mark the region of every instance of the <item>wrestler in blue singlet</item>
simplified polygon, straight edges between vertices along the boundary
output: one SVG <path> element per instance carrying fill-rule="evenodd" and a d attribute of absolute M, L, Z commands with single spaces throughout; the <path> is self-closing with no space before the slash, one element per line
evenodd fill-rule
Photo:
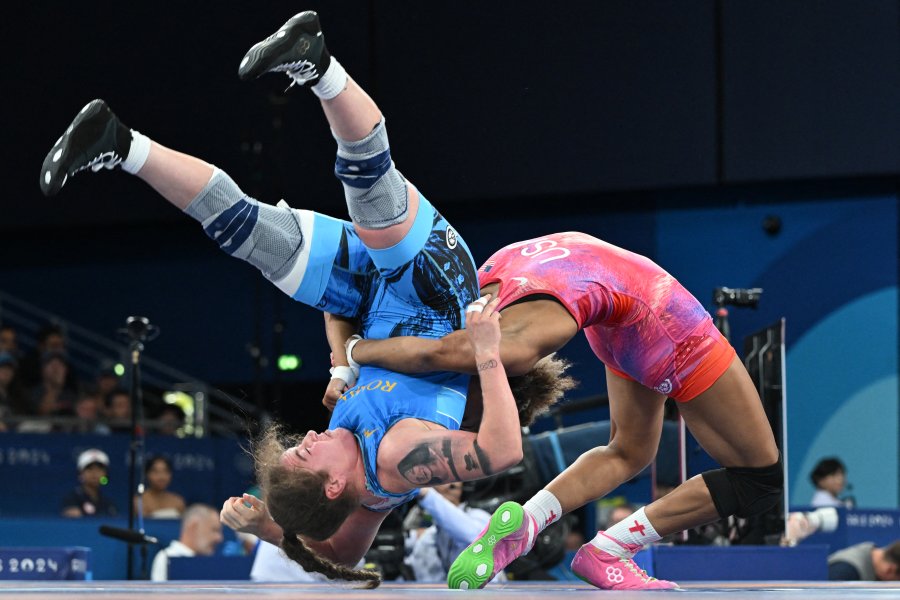
<path fill-rule="evenodd" d="M 360 319 L 362 336 L 369 339 L 409 335 L 438 338 L 464 326 L 465 306 L 478 298 L 477 277 L 473 259 L 464 241 L 420 193 L 418 211 L 413 226 L 400 243 L 388 249 L 376 250 L 365 247 L 350 223 L 307 211 L 296 211 L 305 234 L 303 247 L 295 268 L 278 285 L 283 289 L 295 288 L 294 299 L 333 314 Z M 377 480 L 377 452 L 384 435 L 397 421 L 407 418 L 418 418 L 439 424 L 450 430 L 458 430 L 464 414 L 469 375 L 445 372 L 411 375 L 397 373 L 370 366 L 362 366 L 356 386 L 338 399 L 328 429 L 345 428 L 354 432 L 362 451 L 368 490 L 383 501 L 366 507 L 375 510 L 389 510 L 414 498 L 418 492 L 396 494 L 386 491 Z"/>
<path fill-rule="evenodd" d="M 383 118 L 365 139 L 354 142 L 339 141 L 335 173 L 343 184 L 350 214 L 363 228 L 378 229 L 415 219 L 402 241 L 387 249 L 366 248 L 357 234 L 353 224 L 311 211 L 292 209 L 283 201 L 272 207 L 250 198 L 224 173 L 219 170 L 186 210 L 225 252 L 256 265 L 268 279 L 293 299 L 334 315 L 360 320 L 360 334 L 370 339 L 404 336 L 439 338 L 464 327 L 465 307 L 478 298 L 478 281 L 474 261 L 463 239 L 420 193 L 397 171 L 391 159 Z M 452 373 L 401 375 L 363 366 L 355 388 L 348 391 L 336 405 L 329 427 L 353 430 L 362 450 L 369 491 L 385 500 L 372 508 L 387 510 L 410 499 L 414 494 L 392 494 L 381 488 L 376 475 L 378 445 L 389 428 L 403 418 L 418 418 L 458 431 L 464 413 L 469 376 Z M 416 215 L 408 214 L 410 193 L 418 196 Z"/>

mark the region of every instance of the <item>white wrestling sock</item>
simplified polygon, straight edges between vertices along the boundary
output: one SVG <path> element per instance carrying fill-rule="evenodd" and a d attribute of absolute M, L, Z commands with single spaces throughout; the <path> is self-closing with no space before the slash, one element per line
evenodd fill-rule
<path fill-rule="evenodd" d="M 321 76 L 319 80 L 311 89 L 315 95 L 324 100 L 332 99 L 338 95 L 346 88 L 348 81 L 348 75 L 343 67 L 334 56 L 331 56 L 330 64 L 325 73 Z"/>
<path fill-rule="evenodd" d="M 550 492 L 546 490 L 540 490 L 529 500 L 522 507 L 531 514 L 536 520 L 538 527 L 538 534 L 547 527 L 560 519 L 563 513 L 559 500 Z"/>
<path fill-rule="evenodd" d="M 148 157 L 151 145 L 151 140 L 146 136 L 133 129 L 131 130 L 132 140 L 128 155 L 121 164 L 122 169 L 127 173 L 134 174 L 138 172 L 144 165 Z"/>
<path fill-rule="evenodd" d="M 631 554 L 635 553 L 634 546 L 641 547 L 660 540 L 661 538 L 647 518 L 643 506 L 627 518 L 612 526 L 604 532 L 600 532 L 590 542 L 593 546 L 621 557 L 624 551 Z"/>

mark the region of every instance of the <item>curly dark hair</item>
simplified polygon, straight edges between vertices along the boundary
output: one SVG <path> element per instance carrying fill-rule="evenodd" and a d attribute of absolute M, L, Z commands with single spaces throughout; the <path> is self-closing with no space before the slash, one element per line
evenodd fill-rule
<path fill-rule="evenodd" d="M 538 361 L 526 375 L 507 377 L 510 387 L 517 404 L 520 424 L 524 427 L 533 424 L 538 417 L 548 412 L 550 408 L 561 400 L 566 392 L 578 386 L 578 381 L 565 373 L 571 366 L 571 362 L 551 354 Z M 473 377 L 469 387 L 465 412 L 460 428 L 463 431 L 478 432 L 483 412 L 483 400 L 477 377 Z"/>
<path fill-rule="evenodd" d="M 532 370 L 521 376 L 509 377 L 509 383 L 519 409 L 520 425 L 525 426 L 531 425 L 539 416 L 547 413 L 551 407 L 561 400 L 565 393 L 577 387 L 579 381 L 566 374 L 571 365 L 570 361 L 560 358 L 555 353 L 545 357 L 536 363 Z"/>
<path fill-rule="evenodd" d="M 257 478 L 270 514 L 284 532 L 281 547 L 287 556 L 301 565 L 304 570 L 322 573 L 331 579 L 340 579 L 366 582 L 365 588 L 375 588 L 381 583 L 381 577 L 377 572 L 369 570 L 356 570 L 331 562 L 308 547 L 298 536 L 302 535 L 317 541 L 326 540 L 336 532 L 351 513 L 359 507 L 358 499 L 346 492 L 336 499 L 328 499 L 325 493 L 326 473 L 292 469 L 282 466 L 280 460 L 284 451 L 300 442 L 304 436 L 286 434 L 281 426 L 273 425 L 265 431 L 252 448 Z"/>

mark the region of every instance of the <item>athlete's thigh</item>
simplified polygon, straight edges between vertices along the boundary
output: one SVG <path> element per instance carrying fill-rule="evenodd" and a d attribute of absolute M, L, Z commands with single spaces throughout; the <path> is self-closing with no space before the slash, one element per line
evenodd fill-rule
<path fill-rule="evenodd" d="M 606 372 L 610 409 L 611 429 L 609 446 L 622 453 L 635 462 L 646 465 L 655 457 L 659 444 L 662 428 L 666 396 L 648 388 L 632 380 L 626 379 L 614 373 L 607 367 Z"/>
<path fill-rule="evenodd" d="M 465 307 L 478 297 L 477 275 L 474 262 L 465 243 L 452 226 L 420 195 L 419 210 L 412 227 L 403 241 L 391 248 L 368 250 L 378 270 L 380 280 L 377 284 L 382 292 L 374 294 L 373 310 L 393 321 L 393 326 L 387 335 L 376 335 L 371 337 L 410 335 L 438 337 L 462 328 Z"/>
<path fill-rule="evenodd" d="M 371 302 L 371 297 L 378 278 L 378 273 L 366 249 L 350 223 L 315 213 L 315 221 L 306 251 L 308 255 L 306 267 L 298 291 L 293 297 L 325 312 L 351 318 L 360 317 Z"/>
<path fill-rule="evenodd" d="M 778 452 L 773 433 L 754 385 L 742 363 L 736 356 L 725 373 L 707 390 L 691 400 L 678 405 L 687 426 L 703 448 L 722 466 L 735 467 L 761 467 L 773 464 L 777 461 Z"/>

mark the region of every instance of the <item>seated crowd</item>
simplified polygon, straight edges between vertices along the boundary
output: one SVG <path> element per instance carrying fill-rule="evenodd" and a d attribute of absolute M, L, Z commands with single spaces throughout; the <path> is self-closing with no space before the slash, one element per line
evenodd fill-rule
<path fill-rule="evenodd" d="M 15 327 L 3 324 L 0 328 L 0 432 L 44 433 L 55 432 L 105 434 L 132 431 L 132 405 L 129 391 L 125 389 L 112 360 L 106 361 L 92 373 L 77 373 L 70 363 L 63 330 L 55 325 L 45 326 L 38 335 L 36 346 L 26 353 L 19 348 Z M 145 415 L 149 432 L 174 435 L 184 420 L 184 414 L 177 406 L 163 405 Z"/>

